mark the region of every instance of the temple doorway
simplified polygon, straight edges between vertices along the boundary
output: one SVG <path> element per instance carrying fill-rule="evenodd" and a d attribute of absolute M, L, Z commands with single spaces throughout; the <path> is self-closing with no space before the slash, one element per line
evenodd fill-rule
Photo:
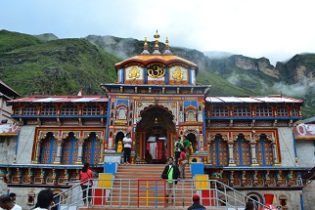
<path fill-rule="evenodd" d="M 176 131 L 175 126 L 173 122 L 174 117 L 171 111 L 164 107 L 155 105 L 157 106 L 151 106 L 146 108 L 140 113 L 141 119 L 136 128 L 136 146 L 135 150 L 137 159 L 144 161 L 147 163 L 153 163 L 162 164 L 166 163 L 167 158 L 173 155 L 172 152 L 172 148 L 173 142 L 176 137 Z"/>

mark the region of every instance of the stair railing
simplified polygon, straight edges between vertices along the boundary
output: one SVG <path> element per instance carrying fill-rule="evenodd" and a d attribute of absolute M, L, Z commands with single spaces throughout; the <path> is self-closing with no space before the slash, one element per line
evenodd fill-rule
<path fill-rule="evenodd" d="M 249 197 L 229 186 L 217 180 L 212 180 L 198 181 L 191 179 L 184 179 L 179 181 L 177 185 L 173 188 L 173 196 L 170 203 L 168 203 L 168 198 L 166 198 L 167 187 L 166 180 L 160 179 L 121 179 L 115 178 L 110 180 L 108 179 L 102 180 L 98 179 L 93 181 L 92 192 L 92 197 L 82 197 L 82 190 L 79 183 L 74 183 L 72 187 L 62 192 L 55 196 L 59 202 L 55 204 L 58 210 L 75 210 L 81 207 L 114 208 L 134 208 L 132 209 L 151 208 L 180 207 L 185 209 L 192 204 L 192 195 L 196 193 L 200 195 L 201 199 L 201 204 L 207 207 L 212 207 L 217 209 L 238 208 L 244 208 L 246 201 L 252 201 L 258 209 L 269 209 L 267 206 Z M 209 188 L 200 190 L 196 187 L 200 182 L 206 183 Z M 112 183 L 106 187 L 99 186 L 102 184 L 108 182 Z"/>

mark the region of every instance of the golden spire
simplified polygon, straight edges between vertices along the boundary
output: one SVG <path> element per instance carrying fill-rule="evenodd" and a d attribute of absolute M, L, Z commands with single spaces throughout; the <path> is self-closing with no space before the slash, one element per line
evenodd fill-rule
<path fill-rule="evenodd" d="M 144 37 L 144 50 L 147 50 L 148 48 L 147 37 Z"/>
<path fill-rule="evenodd" d="M 159 48 L 159 42 L 160 34 L 159 36 L 158 31 L 157 29 L 155 35 L 154 33 L 155 43 L 154 48 L 157 49 Z"/>
<path fill-rule="evenodd" d="M 167 36 L 166 39 L 165 43 L 166 47 L 166 50 L 169 50 L 170 49 L 169 45 L 169 41 Z"/>
<path fill-rule="evenodd" d="M 142 53 L 140 54 L 147 54 L 145 55 L 150 54 L 148 50 L 148 48 L 147 37 L 144 37 L 144 48 Z"/>
<path fill-rule="evenodd" d="M 166 37 L 165 46 L 165 50 L 163 54 L 167 55 L 170 54 L 168 55 L 172 54 L 171 50 L 170 49 L 168 37 Z"/>

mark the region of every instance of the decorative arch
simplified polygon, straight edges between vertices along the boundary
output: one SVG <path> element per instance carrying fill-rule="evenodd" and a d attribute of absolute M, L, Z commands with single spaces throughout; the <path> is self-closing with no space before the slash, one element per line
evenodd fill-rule
<path fill-rule="evenodd" d="M 265 166 L 270 166 L 274 164 L 273 149 L 273 145 L 272 140 L 268 139 L 267 135 L 263 133 L 263 134 L 260 135 L 258 140 L 256 143 L 256 155 L 257 161 L 260 165 Z"/>
<path fill-rule="evenodd" d="M 237 135 L 237 137 L 234 142 L 233 146 L 234 158 L 236 165 L 243 166 L 247 166 L 251 164 L 251 156 L 250 143 L 248 139 L 246 139 L 244 134 L 242 133 L 241 133 Z"/>
<path fill-rule="evenodd" d="M 40 139 L 40 143 L 39 146 L 40 150 L 39 153 L 39 157 L 38 162 L 42 164 L 51 164 L 54 162 L 57 150 L 57 148 L 54 134 L 53 132 L 49 132 L 43 137 L 45 138 Z"/>
<path fill-rule="evenodd" d="M 75 164 L 78 152 L 78 140 L 75 135 L 74 132 L 69 132 L 67 136 L 63 139 L 62 146 L 61 163 L 66 165 L 70 165 Z"/>
<path fill-rule="evenodd" d="M 227 166 L 229 161 L 228 150 L 228 144 L 226 140 L 224 140 L 222 135 L 220 134 L 216 134 L 213 139 L 210 143 L 210 162 L 212 165 L 219 166 Z"/>
<path fill-rule="evenodd" d="M 101 143 L 99 138 L 96 133 L 97 132 L 90 132 L 87 137 L 84 141 L 83 146 L 83 158 L 82 158 L 84 163 L 89 163 L 90 165 L 94 165 L 98 163 L 100 159 L 101 151 Z"/>

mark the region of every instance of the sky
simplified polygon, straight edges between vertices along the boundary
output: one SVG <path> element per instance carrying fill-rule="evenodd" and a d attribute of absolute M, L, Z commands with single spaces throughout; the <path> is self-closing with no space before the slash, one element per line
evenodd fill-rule
<path fill-rule="evenodd" d="M 53 33 L 60 38 L 69 38 L 84 37 L 91 34 L 96 35 L 110 35 L 125 38 L 133 38 L 141 40 L 146 37 L 152 42 L 154 33 L 157 28 L 163 42 L 168 36 L 171 46 L 176 46 L 196 49 L 200 51 L 220 51 L 243 55 L 256 58 L 263 57 L 269 58 L 272 63 L 288 59 L 295 54 L 309 52 L 315 53 L 315 0 L 309 0 L 173 0 L 53 0 L 0 0 L 0 29 L 4 29 L 29 34 Z"/>

